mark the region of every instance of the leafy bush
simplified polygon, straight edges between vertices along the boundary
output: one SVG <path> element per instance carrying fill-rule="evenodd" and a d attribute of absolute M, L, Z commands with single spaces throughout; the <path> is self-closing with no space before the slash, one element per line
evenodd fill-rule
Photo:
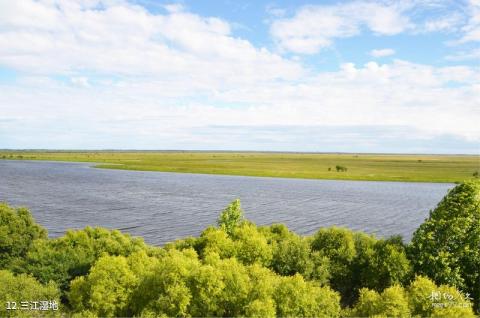
<path fill-rule="evenodd" d="M 359 291 L 363 286 L 377 291 L 381 291 L 390 286 L 406 282 L 411 276 L 411 266 L 406 253 L 405 247 L 399 238 L 381 239 L 362 233 L 356 233 L 344 228 L 333 227 L 321 229 L 314 235 L 311 244 L 313 250 L 328 258 L 329 264 L 330 286 L 342 294 L 342 304 L 347 305 L 352 304 L 358 296 Z"/>
<path fill-rule="evenodd" d="M 240 200 L 238 198 L 231 203 L 227 207 L 221 214 L 217 222 L 220 227 L 225 230 L 227 234 L 231 235 L 235 227 L 240 224 L 243 218 L 243 212 L 241 208 Z"/>
<path fill-rule="evenodd" d="M 280 281 L 273 296 L 277 307 L 277 316 L 282 317 L 338 317 L 340 314 L 340 299 L 339 295 L 328 287 L 317 287 L 314 283 L 305 281 L 301 275 L 297 274 L 293 276 L 280 277 Z"/>
<path fill-rule="evenodd" d="M 360 317 L 382 316 L 405 317 L 409 317 L 413 316 L 418 317 L 475 317 L 472 309 L 472 305 L 461 292 L 454 288 L 444 285 L 438 287 L 430 280 L 424 277 L 417 276 L 407 289 L 397 285 L 387 288 L 381 293 L 365 288 L 361 289 L 358 301 L 352 309 L 344 312 L 345 316 Z"/>
<path fill-rule="evenodd" d="M 0 202 L 0 269 L 10 267 L 12 263 L 24 257 L 35 239 L 47 239 L 47 231 L 35 222 L 27 208 L 14 208 Z"/>
<path fill-rule="evenodd" d="M 154 266 L 158 265 L 158 259 L 154 257 L 149 257 L 143 250 L 130 255 L 129 257 L 104 255 L 93 265 L 87 276 L 81 276 L 74 279 L 71 283 L 70 291 L 68 294 L 69 302 L 74 311 L 95 314 L 103 317 L 126 316 L 131 315 L 132 311 L 131 297 L 140 283 L 140 279 L 152 271 Z"/>
<path fill-rule="evenodd" d="M 66 291 L 71 280 L 78 276 L 86 275 L 94 262 L 103 254 L 116 255 L 127 255 L 140 250 L 150 250 L 140 238 L 132 238 L 127 234 L 123 234 L 117 230 L 111 231 L 106 229 L 86 227 L 84 230 L 69 231 L 62 237 L 54 239 L 48 239 L 35 240 L 23 261 L 16 267 L 16 271 L 21 272 L 29 273 L 36 277 L 40 282 L 45 283 L 52 281 L 56 282 L 59 286 L 63 293 Z"/>
<path fill-rule="evenodd" d="M 51 309 L 47 310 L 21 310 L 21 303 L 27 301 L 30 308 L 30 302 L 37 302 L 44 301 L 57 303 L 61 310 L 61 306 L 59 298 L 59 292 L 56 285 L 52 282 L 46 285 L 43 285 L 30 276 L 24 274 L 15 276 L 14 274 L 6 270 L 0 270 L 0 317 L 9 317 L 13 315 L 17 317 L 32 317 L 45 316 L 52 317 L 57 313 L 59 317 L 59 312 Z M 7 302 L 15 302 L 17 310 L 7 310 L 6 307 Z M 35 306 L 39 309 L 41 304 L 37 303 Z"/>

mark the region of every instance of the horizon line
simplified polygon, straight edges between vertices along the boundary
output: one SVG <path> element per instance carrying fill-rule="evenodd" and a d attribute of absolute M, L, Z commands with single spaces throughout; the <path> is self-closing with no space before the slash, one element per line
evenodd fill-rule
<path fill-rule="evenodd" d="M 210 153 L 274 153 L 305 154 L 330 154 L 363 155 L 429 155 L 452 156 L 480 156 L 480 153 L 424 153 L 402 152 L 353 152 L 331 151 L 288 151 L 266 150 L 219 150 L 189 149 L 185 150 L 179 149 L 122 149 L 108 148 L 86 149 L 64 149 L 54 148 L 50 149 L 46 148 L 2 148 L 0 151 L 11 152 L 57 152 L 156 152 L 160 153 L 165 152 L 187 152 Z"/>

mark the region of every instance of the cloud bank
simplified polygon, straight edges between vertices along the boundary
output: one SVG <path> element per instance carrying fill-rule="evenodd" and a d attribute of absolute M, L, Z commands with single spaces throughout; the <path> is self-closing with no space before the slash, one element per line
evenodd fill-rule
<path fill-rule="evenodd" d="M 231 22 L 217 17 L 200 16 L 181 6 L 167 6 L 163 12 L 153 13 L 141 6 L 124 1 L 26 1 L 0 1 L 0 66 L 16 72 L 15 78 L 0 81 L 0 148 L 230 149 L 314 151 L 466 152 L 476 153 L 480 135 L 478 120 L 480 116 L 480 68 L 469 66 L 432 66 L 397 59 L 381 64 L 373 61 L 359 65 L 347 62 L 330 71 L 317 71 L 301 59 L 292 58 L 273 48 L 255 46 L 248 40 L 235 35 Z M 368 2 L 351 2 L 327 7 L 309 6 L 301 8 L 290 19 L 278 14 L 269 29 L 280 50 L 309 54 L 320 51 L 337 38 L 352 37 L 366 29 L 377 36 L 390 36 L 413 29 L 412 21 L 399 5 Z M 470 16 L 461 41 L 474 41 L 476 10 Z M 395 49 L 376 49 L 370 52 L 374 58 L 395 54 Z"/>

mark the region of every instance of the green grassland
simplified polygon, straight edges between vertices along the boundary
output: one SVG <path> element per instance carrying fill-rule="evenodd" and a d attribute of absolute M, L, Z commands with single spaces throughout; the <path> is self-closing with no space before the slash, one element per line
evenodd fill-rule
<path fill-rule="evenodd" d="M 99 168 L 151 171 L 254 176 L 318 179 L 371 180 L 395 181 L 444 182 L 456 182 L 471 178 L 476 171 L 480 171 L 480 156 L 468 155 L 400 155 L 376 154 L 338 154 L 292 153 L 228 152 L 132 152 L 106 151 L 90 152 L 48 151 L 0 151 L 0 159 L 69 161 L 76 162 L 92 162 Z M 346 172 L 336 172 L 336 165 L 348 168 Z"/>

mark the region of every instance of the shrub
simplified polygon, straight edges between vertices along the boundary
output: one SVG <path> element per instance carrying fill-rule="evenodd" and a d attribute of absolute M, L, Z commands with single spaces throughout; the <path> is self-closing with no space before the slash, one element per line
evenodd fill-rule
<path fill-rule="evenodd" d="M 122 255 L 127 256 L 134 252 L 141 250 L 150 250 L 140 238 L 132 238 L 127 234 L 123 234 L 116 230 L 110 231 L 106 229 L 86 227 L 84 230 L 68 231 L 63 237 L 47 240 L 36 240 L 27 254 L 22 265 L 16 268 L 16 271 L 30 273 L 43 283 L 51 281 L 55 281 L 64 293 L 67 289 L 70 281 L 78 276 L 86 275 L 94 262 L 104 254 L 115 255 Z"/>
<path fill-rule="evenodd" d="M 0 270 L 0 317 L 9 317 L 13 315 L 16 317 L 30 317 L 46 316 L 50 317 L 55 316 L 60 316 L 60 311 L 46 310 L 20 310 L 22 301 L 35 302 L 45 301 L 50 302 L 56 302 L 59 309 L 62 309 L 59 298 L 59 292 L 56 285 L 52 282 L 46 285 L 42 285 L 32 277 L 24 274 L 15 276 L 14 274 L 6 270 Z M 11 311 L 6 309 L 6 302 L 15 302 L 17 310 Z M 37 304 L 38 309 L 41 304 Z"/>
<path fill-rule="evenodd" d="M 351 266 L 356 254 L 353 231 L 343 228 L 332 227 L 328 228 L 320 229 L 314 236 L 311 242 L 311 247 L 313 251 L 318 251 L 320 255 L 328 258 L 330 262 L 329 270 L 330 274 L 330 283 L 332 288 L 340 292 L 342 296 L 348 295 L 352 288 L 352 278 Z"/>
<path fill-rule="evenodd" d="M 89 275 L 75 278 L 71 283 L 69 295 L 70 304 L 75 311 L 83 311 L 86 309 L 102 317 L 106 317 L 125 316 L 125 312 L 129 303 L 129 298 L 138 283 L 138 279 L 135 274 L 130 268 L 125 257 L 119 256 L 104 256 L 99 259 L 91 269 Z"/>
<path fill-rule="evenodd" d="M 12 265 L 12 263 L 24 257 L 34 241 L 37 239 L 47 239 L 47 231 L 35 222 L 27 208 L 14 208 L 4 203 L 0 203 L 0 268 L 6 268 Z"/>
<path fill-rule="evenodd" d="M 228 235 L 232 235 L 234 228 L 240 224 L 243 218 L 243 212 L 241 208 L 240 200 L 236 199 L 231 203 L 227 207 L 221 214 L 217 222 L 220 227 L 225 230 Z"/>
<path fill-rule="evenodd" d="M 267 266 L 270 264 L 272 257 L 272 247 L 268 243 L 264 235 L 258 231 L 256 225 L 249 223 L 243 223 L 242 225 L 235 228 L 233 232 L 233 238 L 235 246 L 235 252 L 236 258 L 244 264 L 250 265 L 248 264 L 258 263 Z"/>
<path fill-rule="evenodd" d="M 430 280 L 424 277 L 417 276 L 407 289 L 397 285 L 387 288 L 381 293 L 365 288 L 361 288 L 359 299 L 353 308 L 344 312 L 346 316 L 356 317 L 379 316 L 406 317 L 474 317 L 471 304 L 460 291 L 452 287 L 444 285 L 438 287 Z"/>
<path fill-rule="evenodd" d="M 293 276 L 281 277 L 273 296 L 275 300 L 277 311 L 276 309 L 277 316 L 282 317 L 338 317 L 340 314 L 340 296 L 328 287 L 319 287 L 310 282 L 306 282 L 301 275 L 297 274 Z"/>

